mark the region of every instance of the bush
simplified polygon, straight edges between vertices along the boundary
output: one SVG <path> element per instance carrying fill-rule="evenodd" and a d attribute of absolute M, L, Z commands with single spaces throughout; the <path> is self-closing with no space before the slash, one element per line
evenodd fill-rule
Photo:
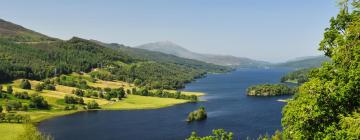
<path fill-rule="evenodd" d="M 5 107 L 6 105 L 6 109 L 8 112 L 13 110 L 17 111 L 21 109 L 22 107 L 22 103 L 18 101 L 14 100 L 9 100 L 11 101 L 6 102 Z"/>
<path fill-rule="evenodd" d="M 54 90 L 52 91 L 56 90 L 56 86 L 52 84 L 45 84 L 44 87 L 45 90 Z"/>
<path fill-rule="evenodd" d="M 98 103 L 95 101 L 93 100 L 88 103 L 87 104 L 87 109 L 98 109 L 99 107 Z"/>
<path fill-rule="evenodd" d="M 66 95 L 64 98 L 64 102 L 68 104 L 84 104 L 84 102 L 83 98 L 79 97 L 75 97 Z"/>
<path fill-rule="evenodd" d="M 76 90 L 72 90 L 72 94 L 76 94 L 75 95 L 83 97 L 84 95 L 84 91 L 80 89 L 74 89 Z"/>
<path fill-rule="evenodd" d="M 7 92 L 8 94 L 12 94 L 13 93 L 13 89 L 12 86 L 8 86 L 7 88 Z"/>
<path fill-rule="evenodd" d="M 25 92 L 15 92 L 14 96 L 19 99 L 30 99 L 30 98 L 27 92 L 23 91 Z"/>
<path fill-rule="evenodd" d="M 0 98 L 7 98 L 7 94 L 0 92 Z"/>
<path fill-rule="evenodd" d="M 49 109 L 49 105 L 48 103 L 43 97 L 36 94 L 33 94 L 31 97 L 29 106 L 30 108 L 45 109 Z"/>
<path fill-rule="evenodd" d="M 44 89 L 44 85 L 40 83 L 35 86 L 35 90 L 39 92 L 43 90 Z"/>
<path fill-rule="evenodd" d="M 28 80 L 24 79 L 23 79 L 20 84 L 20 88 L 25 89 L 31 89 L 31 84 Z"/>
<path fill-rule="evenodd" d="M 35 86 L 35 90 L 37 91 L 41 91 L 45 89 L 46 90 L 56 90 L 56 89 L 55 85 L 54 85 L 50 83 L 46 82 L 47 83 L 40 83 Z"/>
<path fill-rule="evenodd" d="M 84 97 L 89 97 L 87 98 L 94 97 L 98 97 L 99 94 L 98 91 L 94 90 L 86 90 L 85 95 L 84 93 Z"/>
<path fill-rule="evenodd" d="M 73 105 L 66 105 L 64 109 L 65 110 L 77 110 L 78 109 L 77 106 Z"/>

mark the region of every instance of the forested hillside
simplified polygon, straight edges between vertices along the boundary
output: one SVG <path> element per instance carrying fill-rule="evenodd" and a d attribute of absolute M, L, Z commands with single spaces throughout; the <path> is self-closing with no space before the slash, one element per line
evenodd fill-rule
<path fill-rule="evenodd" d="M 281 78 L 281 82 L 288 82 L 293 83 L 302 84 L 308 81 L 309 80 L 308 76 L 314 68 L 307 68 L 305 69 L 301 69 L 294 71 L 288 73 Z"/>
<path fill-rule="evenodd" d="M 111 78 L 115 80 L 123 80 L 129 82 L 135 82 L 140 85 L 147 86 L 151 88 L 164 88 L 171 89 L 184 87 L 184 84 L 204 75 L 208 72 L 224 72 L 230 70 L 229 68 L 200 62 L 173 58 L 173 61 L 157 61 L 157 59 L 150 61 L 141 56 L 143 54 L 132 54 L 120 49 L 115 50 L 98 44 L 91 41 L 75 37 L 66 41 L 51 38 L 3 20 L 1 20 L 0 29 L 0 79 L 1 82 L 13 80 L 19 78 L 25 78 L 38 80 L 63 74 L 68 74 L 72 72 L 89 72 L 95 68 L 100 68 L 111 73 Z"/>
<path fill-rule="evenodd" d="M 10 41 L 23 42 L 29 42 L 48 41 L 54 41 L 58 39 L 52 38 L 47 36 L 36 32 L 25 28 L 19 25 L 14 24 L 10 22 L 0 19 L 0 38 L 5 39 Z"/>
<path fill-rule="evenodd" d="M 320 67 L 323 62 L 329 62 L 330 60 L 330 58 L 325 56 L 314 56 L 316 57 L 311 57 L 303 58 L 289 61 L 282 63 L 276 64 L 273 66 L 280 67 L 287 67 L 299 69 L 307 68 L 311 68 Z"/>

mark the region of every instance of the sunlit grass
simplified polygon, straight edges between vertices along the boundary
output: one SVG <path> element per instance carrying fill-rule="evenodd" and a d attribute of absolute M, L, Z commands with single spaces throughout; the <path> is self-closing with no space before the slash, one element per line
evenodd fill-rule
<path fill-rule="evenodd" d="M 50 104 L 50 109 L 48 110 L 29 109 L 28 111 L 18 111 L 19 114 L 29 115 L 32 123 L 36 123 L 48 119 L 59 116 L 67 115 L 81 111 L 87 111 L 80 105 L 75 105 L 79 108 L 76 110 L 63 110 L 67 104 L 64 103 L 64 97 L 68 95 L 69 96 L 76 96 L 71 93 L 77 88 L 60 85 L 56 85 L 56 91 L 44 90 L 39 92 L 35 91 L 35 86 L 42 82 L 34 80 L 29 80 L 32 86 L 31 90 L 23 89 L 19 88 L 21 78 L 10 83 L 4 84 L 5 91 L 7 86 L 12 85 L 13 87 L 13 92 L 20 92 L 27 91 L 30 95 L 37 93 L 45 98 L 45 100 Z M 94 99 L 100 106 L 102 110 L 123 110 L 146 109 L 155 109 L 190 102 L 187 100 L 168 98 L 153 97 L 134 95 L 129 95 L 126 97 L 119 101 L 110 101 L 103 99 L 98 99 L 82 97 L 86 103 Z M 26 129 L 24 124 L 16 124 L 0 123 L 0 140 L 10 140 L 17 139 L 18 135 L 23 135 Z M 127 89 L 131 89 L 136 86 L 132 84 L 120 81 L 112 81 L 96 80 L 96 82 L 90 81 L 91 77 L 88 75 L 71 74 L 71 76 L 77 76 L 86 79 L 89 86 L 97 87 L 102 88 L 118 88 L 122 87 L 126 90 Z M 184 92 L 183 90 L 182 94 L 190 95 L 203 96 L 205 93 L 195 92 Z M 20 101 L 28 104 L 29 100 L 16 99 L 13 95 L 9 95 L 9 100 L 16 100 Z M 5 101 L 4 99 L 0 99 L 0 103 L 3 105 Z M 175 94 L 176 90 L 167 90 Z M 30 126 L 35 127 L 31 123 Z M 37 128 L 34 128 L 35 133 Z"/>
<path fill-rule="evenodd" d="M 135 85 L 126 82 L 120 81 L 110 81 L 98 80 L 95 82 L 88 82 L 89 85 L 94 87 L 105 88 L 118 88 L 123 87 L 125 89 L 130 89 L 136 86 L 133 86 Z"/>
<path fill-rule="evenodd" d="M 23 124 L 9 123 L 0 123 L 0 139 L 3 140 L 14 140 L 19 138 L 17 137 L 25 132 L 25 128 Z"/>
<path fill-rule="evenodd" d="M 102 109 L 113 110 L 122 110 L 141 109 L 153 109 L 171 106 L 173 105 L 180 104 L 188 102 L 187 100 L 175 99 L 169 98 L 149 97 L 134 95 L 129 95 L 128 97 L 121 100 L 122 101 L 112 103 L 102 106 Z"/>

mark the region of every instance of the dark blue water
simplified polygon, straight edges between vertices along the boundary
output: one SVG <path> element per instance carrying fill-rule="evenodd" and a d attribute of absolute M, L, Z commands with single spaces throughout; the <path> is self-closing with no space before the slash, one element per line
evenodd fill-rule
<path fill-rule="evenodd" d="M 277 129 L 281 129 L 281 109 L 286 104 L 275 100 L 288 97 L 250 97 L 245 95 L 246 88 L 251 85 L 265 83 L 278 83 L 281 76 L 289 71 L 288 69 L 241 69 L 239 70 L 225 74 L 213 74 L 187 85 L 185 90 L 192 91 L 200 91 L 208 94 L 202 99 L 208 100 L 206 102 L 192 103 L 184 104 L 166 108 L 153 110 L 117 111 L 106 111 L 84 112 L 56 118 L 45 121 L 39 124 L 40 131 L 50 134 L 57 140 L 74 140 L 85 139 L 89 140 L 110 139 L 133 140 L 182 140 L 188 137 L 192 131 L 196 131 L 201 135 L 206 135 L 210 134 L 212 129 L 221 128 L 235 133 L 236 139 L 249 137 L 253 138 L 266 133 L 272 134 Z M 187 124 L 185 121 L 188 113 L 198 108 L 200 106 L 204 106 L 208 112 L 208 119 L 204 121 Z"/>

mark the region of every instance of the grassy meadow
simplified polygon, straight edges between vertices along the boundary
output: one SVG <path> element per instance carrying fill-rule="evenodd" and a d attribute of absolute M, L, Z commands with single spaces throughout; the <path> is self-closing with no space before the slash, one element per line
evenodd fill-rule
<path fill-rule="evenodd" d="M 25 129 L 24 124 L 5 123 L 0 123 L 0 136 L 2 140 L 14 140 L 19 139 L 19 135 L 25 133 Z"/>
<path fill-rule="evenodd" d="M 7 86 L 13 86 L 13 93 L 18 92 L 22 92 L 27 91 L 30 95 L 36 93 L 43 97 L 47 101 L 50 106 L 49 110 L 30 109 L 27 111 L 17 111 L 18 114 L 25 114 L 30 116 L 31 122 L 32 124 L 35 124 L 44 120 L 47 119 L 59 116 L 66 115 L 82 111 L 87 111 L 82 106 L 78 105 L 78 109 L 74 110 L 64 110 L 64 108 L 67 104 L 63 101 L 65 96 L 74 96 L 71 92 L 77 88 L 61 85 L 56 85 L 56 90 L 52 91 L 52 90 L 35 91 L 35 85 L 36 85 L 42 82 L 34 80 L 29 80 L 32 86 L 29 90 L 25 89 L 21 89 L 19 86 L 22 79 L 19 79 L 3 85 L 3 90 L 6 91 Z M 99 98 L 91 98 L 83 97 L 85 103 L 94 100 L 100 105 L 100 110 L 124 110 L 147 109 L 155 109 L 159 108 L 172 106 L 178 104 L 186 103 L 190 101 L 188 100 L 169 98 L 165 98 L 144 96 L 134 95 L 127 95 L 127 97 L 117 101 L 110 101 L 105 99 Z M 26 124 L 8 123 L 0 123 L 0 134 L 2 140 L 7 140 L 20 139 L 17 137 L 25 133 L 25 126 L 30 127 Z M 91 77 L 86 74 L 82 75 L 76 74 L 71 74 L 70 76 L 80 77 L 87 80 L 87 84 L 92 87 L 107 88 L 111 88 L 113 89 L 122 87 L 126 90 L 136 87 L 132 84 L 120 81 L 111 81 L 97 80 L 95 81 L 90 79 Z M 26 104 L 28 104 L 30 100 L 18 99 L 13 95 L 9 94 L 8 97 L 9 100 L 16 100 Z M 190 95 L 203 96 L 205 93 L 195 92 L 191 92 L 183 91 L 182 93 L 186 95 Z M 0 105 L 5 105 L 6 99 L 0 99 Z M 174 90 L 166 90 L 172 93 L 177 92 Z M 33 125 L 31 125 L 32 127 L 36 129 Z"/>

